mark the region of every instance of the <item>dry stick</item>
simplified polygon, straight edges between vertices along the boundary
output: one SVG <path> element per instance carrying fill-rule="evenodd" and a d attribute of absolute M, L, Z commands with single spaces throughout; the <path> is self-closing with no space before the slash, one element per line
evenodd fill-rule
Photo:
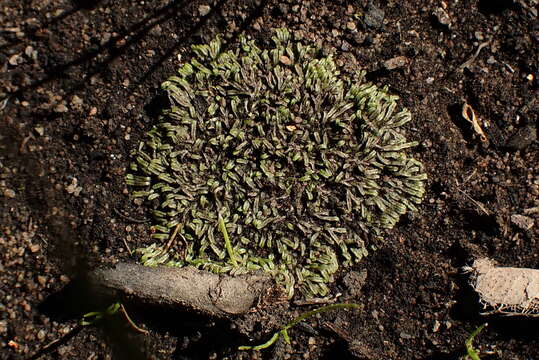
<path fill-rule="evenodd" d="M 490 215 L 490 214 L 486 208 L 479 202 L 474 199 L 469 195 L 462 190 L 460 189 L 456 189 L 460 192 L 483 211 L 486 215 Z"/>
<path fill-rule="evenodd" d="M 481 50 L 488 45 L 489 45 L 489 41 L 487 41 L 482 43 L 478 46 L 478 47 L 475 53 L 465 62 L 461 65 L 459 66 L 459 70 L 461 70 L 465 68 L 470 66 L 475 60 L 478 56 Z"/>
<path fill-rule="evenodd" d="M 162 266 L 150 267 L 132 263 L 118 263 L 115 268 L 94 270 L 89 276 L 90 283 L 98 293 L 106 296 L 125 299 L 152 305 L 158 305 L 187 310 L 192 310 L 209 316 L 222 317 L 246 313 L 257 305 L 259 298 L 273 285 L 269 277 L 264 274 L 251 274 L 234 277 L 222 274 L 218 275 L 190 267 L 183 268 Z"/>
<path fill-rule="evenodd" d="M 172 246 L 177 235 L 180 227 L 180 224 L 177 224 L 169 240 L 161 253 L 162 255 L 167 253 Z"/>
<path fill-rule="evenodd" d="M 81 325 L 77 325 L 65 335 L 59 338 L 52 341 L 39 350 L 39 351 L 26 360 L 36 360 L 45 355 L 53 351 L 61 345 L 65 343 L 78 334 L 78 333 L 85 327 Z"/>

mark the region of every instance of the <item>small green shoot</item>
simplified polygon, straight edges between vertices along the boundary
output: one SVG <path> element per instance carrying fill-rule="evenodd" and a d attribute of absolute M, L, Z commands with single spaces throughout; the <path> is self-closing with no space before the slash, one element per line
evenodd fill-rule
<path fill-rule="evenodd" d="M 489 324 L 485 323 L 480 326 L 475 330 L 471 333 L 470 337 L 466 340 L 465 345 L 467 352 L 467 357 L 466 359 L 476 360 L 480 360 L 480 358 L 477 352 L 473 347 L 472 343 L 474 339 L 483 329 L 485 327 Z"/>
<path fill-rule="evenodd" d="M 112 304 L 103 311 L 97 311 L 86 313 L 79 322 L 79 326 L 87 326 L 94 325 L 105 318 L 110 317 L 114 315 L 119 312 L 123 315 L 125 319 L 128 323 L 135 331 L 146 334 L 149 332 L 137 326 L 132 320 L 127 313 L 123 304 L 117 302 Z"/>
<path fill-rule="evenodd" d="M 91 312 L 84 314 L 82 318 L 79 323 L 80 325 L 85 326 L 93 325 L 104 318 L 116 314 L 119 310 L 121 305 L 118 301 L 108 307 L 103 311 L 97 311 Z"/>
<path fill-rule="evenodd" d="M 230 258 L 231 262 L 234 267 L 237 267 L 238 265 L 237 261 L 236 261 L 234 252 L 230 241 L 226 227 L 226 225 L 220 213 L 218 215 L 218 223 L 219 229 L 222 233 L 224 238 L 225 243 L 225 247 L 227 251 Z"/>
<path fill-rule="evenodd" d="M 261 350 L 267 348 L 271 346 L 282 336 L 284 340 L 287 344 L 290 344 L 290 339 L 288 333 L 288 329 L 296 325 L 300 322 L 314 315 L 336 309 L 347 308 L 360 308 L 359 304 L 350 303 L 352 304 L 334 304 L 326 306 L 310 311 L 303 314 L 294 319 L 278 331 L 274 333 L 272 337 L 266 342 L 262 344 L 255 346 L 241 346 L 237 349 L 242 350 Z"/>

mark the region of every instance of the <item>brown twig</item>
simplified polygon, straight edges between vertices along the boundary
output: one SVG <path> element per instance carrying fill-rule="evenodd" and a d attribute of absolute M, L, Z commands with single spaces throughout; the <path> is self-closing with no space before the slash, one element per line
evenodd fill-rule
<path fill-rule="evenodd" d="M 460 192 L 472 202 L 487 215 L 490 215 L 490 212 L 479 202 L 474 199 L 462 190 L 460 189 L 456 189 Z"/>
<path fill-rule="evenodd" d="M 65 343 L 75 336 L 83 329 L 82 325 L 78 324 L 71 330 L 68 333 L 61 337 L 52 341 L 39 350 L 39 351 L 26 360 L 36 360 L 45 355 L 52 352 L 61 345 Z"/>

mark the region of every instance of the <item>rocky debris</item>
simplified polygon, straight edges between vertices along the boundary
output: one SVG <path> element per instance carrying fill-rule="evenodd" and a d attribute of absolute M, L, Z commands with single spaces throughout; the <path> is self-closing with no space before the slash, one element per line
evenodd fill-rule
<path fill-rule="evenodd" d="M 449 15 L 445 9 L 441 7 L 437 7 L 439 8 L 436 8 L 432 15 L 435 17 L 439 24 L 444 26 L 448 28 L 451 28 L 451 19 Z"/>
<path fill-rule="evenodd" d="M 511 214 L 511 222 L 515 225 L 521 229 L 526 231 L 531 229 L 534 225 L 534 219 L 526 216 L 517 214 L 513 214 L 512 216 Z"/>
<path fill-rule="evenodd" d="M 346 274 L 343 279 L 343 284 L 345 285 L 350 296 L 355 297 L 360 296 L 362 288 L 365 283 L 367 279 L 367 274 L 368 276 L 367 270 L 363 270 L 359 272 L 355 271 L 351 271 Z"/>
<path fill-rule="evenodd" d="M 203 4 L 204 5 L 200 5 L 198 8 L 199 15 L 203 17 L 209 14 L 211 10 L 211 7 L 209 5 Z"/>
<path fill-rule="evenodd" d="M 515 133 L 510 137 L 506 144 L 506 147 L 511 150 L 522 150 L 526 148 L 530 145 L 537 140 L 537 130 L 535 126 L 531 125 L 526 126 L 521 128 Z"/>
<path fill-rule="evenodd" d="M 385 61 L 384 61 L 383 65 L 385 69 L 389 70 L 393 70 L 405 66 L 408 62 L 408 58 L 404 56 L 398 56 Z"/>
<path fill-rule="evenodd" d="M 380 29 L 383 25 L 384 18 L 385 16 L 385 12 L 381 9 L 375 6 L 371 0 L 368 5 L 367 11 L 364 17 L 364 22 L 369 28 L 376 29 Z"/>

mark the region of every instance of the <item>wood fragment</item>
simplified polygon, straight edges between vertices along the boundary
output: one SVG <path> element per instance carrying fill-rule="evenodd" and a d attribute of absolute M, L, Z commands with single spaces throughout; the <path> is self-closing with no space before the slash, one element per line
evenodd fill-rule
<path fill-rule="evenodd" d="M 472 267 L 465 267 L 465 271 L 471 272 L 472 275 L 470 284 L 479 295 L 481 303 L 487 311 L 485 314 L 499 313 L 510 315 L 519 315 L 535 317 L 539 317 L 539 270 L 526 268 L 504 267 L 496 266 L 494 262 L 487 258 L 481 258 L 474 261 Z"/>
<path fill-rule="evenodd" d="M 226 275 L 219 275 L 189 267 L 180 268 L 163 266 L 149 267 L 133 263 L 118 263 L 114 268 L 98 269 L 89 274 L 89 279 L 91 286 L 102 295 L 117 298 L 140 302 L 145 304 L 190 310 L 210 316 L 219 317 L 226 317 L 246 313 L 256 306 L 260 298 L 273 285 L 267 275 L 257 273 L 235 277 Z"/>

